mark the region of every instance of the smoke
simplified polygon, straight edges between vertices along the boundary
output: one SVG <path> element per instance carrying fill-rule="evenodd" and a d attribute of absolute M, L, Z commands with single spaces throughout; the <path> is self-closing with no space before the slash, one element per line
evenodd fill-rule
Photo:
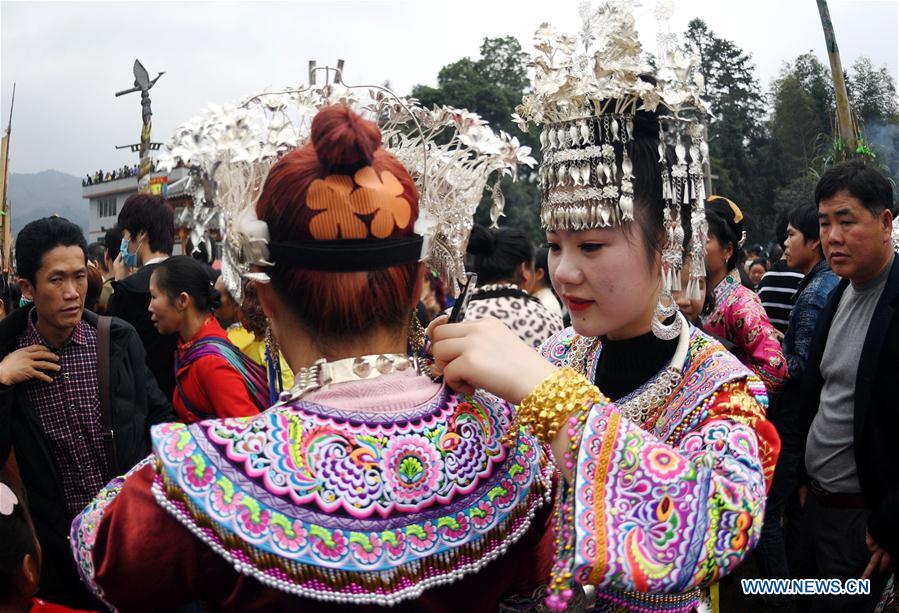
<path fill-rule="evenodd" d="M 875 162 L 890 175 L 894 183 L 899 182 L 899 122 L 890 123 L 877 120 L 871 122 L 865 126 L 865 135 L 868 143 L 876 155 Z"/>

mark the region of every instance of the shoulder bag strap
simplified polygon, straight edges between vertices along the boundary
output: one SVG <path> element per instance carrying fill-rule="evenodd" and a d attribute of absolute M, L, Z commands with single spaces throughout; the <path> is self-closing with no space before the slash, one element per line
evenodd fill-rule
<path fill-rule="evenodd" d="M 99 316 L 98 321 L 97 365 L 101 415 L 101 432 L 107 469 L 107 479 L 111 479 L 118 474 L 115 443 L 115 435 L 112 423 L 111 390 L 110 381 L 110 340 L 111 316 Z"/>

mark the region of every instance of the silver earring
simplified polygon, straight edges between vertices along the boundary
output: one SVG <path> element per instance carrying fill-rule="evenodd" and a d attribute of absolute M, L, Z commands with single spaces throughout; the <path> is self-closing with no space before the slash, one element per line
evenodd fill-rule
<path fill-rule="evenodd" d="M 681 318 L 677 316 L 678 308 L 676 303 L 669 292 L 662 292 L 656 305 L 651 324 L 651 330 L 656 337 L 662 340 L 671 340 L 679 336 L 681 331 L 682 325 Z M 674 315 L 674 320 L 669 324 L 664 323 Z"/>

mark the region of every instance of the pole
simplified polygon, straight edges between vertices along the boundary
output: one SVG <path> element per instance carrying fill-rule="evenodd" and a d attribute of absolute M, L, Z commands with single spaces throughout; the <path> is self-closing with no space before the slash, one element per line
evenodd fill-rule
<path fill-rule="evenodd" d="M 116 97 L 136 92 L 141 92 L 141 107 L 142 125 L 139 148 L 139 163 L 138 184 L 140 191 L 149 191 L 149 187 L 144 180 L 153 171 L 149 153 L 151 149 L 151 139 L 152 113 L 149 92 L 164 72 L 160 72 L 157 77 L 151 80 L 145 67 L 136 58 L 133 68 L 134 78 L 134 87 L 115 93 Z"/>
<path fill-rule="evenodd" d="M 855 152 L 857 147 L 857 137 L 852 115 L 838 47 L 826 0 L 816 0 L 821 20 L 830 64 L 833 78 L 836 107 L 837 131 L 838 140 L 837 154 L 842 153 L 843 158 L 847 157 L 847 151 L 851 157 Z"/>
<path fill-rule="evenodd" d="M 7 275 L 12 272 L 11 251 L 11 208 L 7 198 L 9 145 L 11 133 L 11 124 L 14 104 L 16 84 L 14 83 L 8 124 L 2 139 L 2 145 L 0 145 L 0 241 L 2 241 L 2 249 L 0 249 L 0 273 Z"/>

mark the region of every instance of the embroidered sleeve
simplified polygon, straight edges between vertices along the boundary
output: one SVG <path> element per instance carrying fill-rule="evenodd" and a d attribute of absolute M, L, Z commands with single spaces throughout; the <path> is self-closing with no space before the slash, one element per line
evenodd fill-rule
<path fill-rule="evenodd" d="M 125 475 L 117 477 L 110 481 L 72 522 L 69 538 L 70 543 L 82 582 L 93 594 L 107 605 L 103 591 L 96 582 L 93 552 L 98 530 L 105 513 L 124 487 L 126 479 L 136 472 L 152 463 L 154 456 L 150 455 L 130 469 Z"/>
<path fill-rule="evenodd" d="M 728 339 L 737 345 L 747 366 L 763 381 L 770 392 L 781 387 L 788 374 L 787 364 L 775 330 L 771 324 L 758 297 L 747 289 L 744 294 L 734 301 L 727 316 Z"/>
<path fill-rule="evenodd" d="M 573 482 L 575 543 L 574 576 L 581 582 L 624 591 L 678 593 L 712 583 L 733 570 L 757 542 L 761 527 L 766 491 L 766 474 L 772 473 L 779 445 L 776 434 L 764 417 L 762 407 L 749 392 L 744 381 L 724 387 L 706 401 L 698 415 L 705 416 L 673 446 L 627 420 L 613 404 L 592 407 L 585 423 Z"/>

